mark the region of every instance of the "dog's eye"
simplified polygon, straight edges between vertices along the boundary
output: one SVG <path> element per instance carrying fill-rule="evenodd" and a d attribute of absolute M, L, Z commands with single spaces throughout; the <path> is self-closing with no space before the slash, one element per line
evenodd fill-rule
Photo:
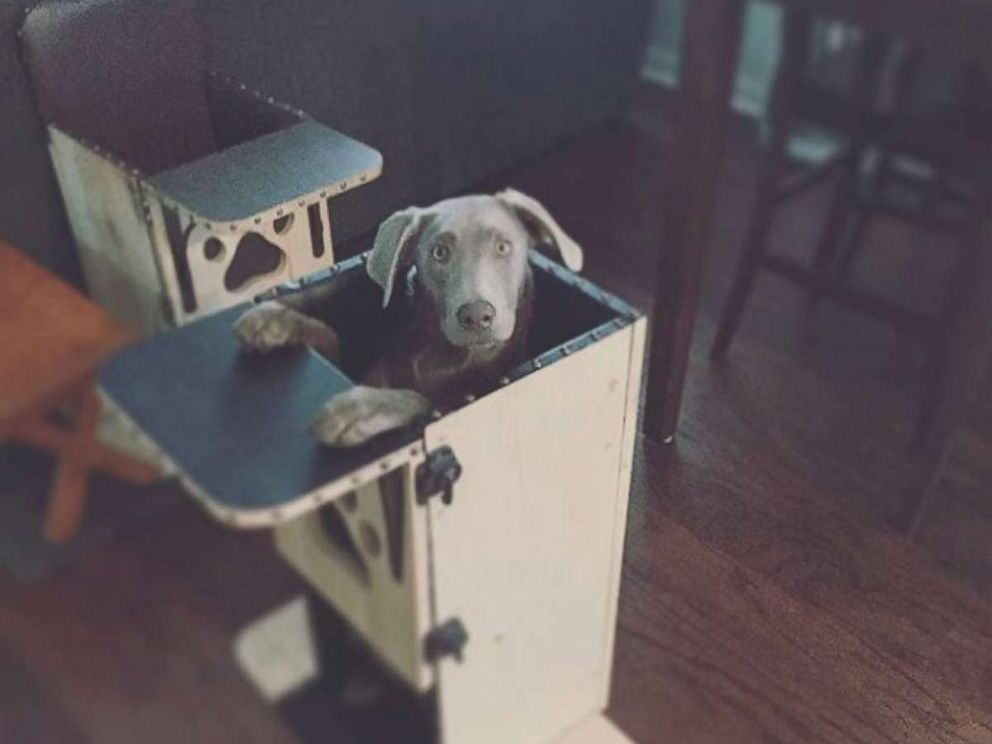
<path fill-rule="evenodd" d="M 512 250 L 512 245 L 507 241 L 500 240 L 496 245 L 496 250 L 499 255 L 504 256 L 508 255 Z"/>
<path fill-rule="evenodd" d="M 448 260 L 451 252 L 449 247 L 442 243 L 434 245 L 431 250 L 431 255 L 433 259 L 439 262 L 444 262 Z"/>

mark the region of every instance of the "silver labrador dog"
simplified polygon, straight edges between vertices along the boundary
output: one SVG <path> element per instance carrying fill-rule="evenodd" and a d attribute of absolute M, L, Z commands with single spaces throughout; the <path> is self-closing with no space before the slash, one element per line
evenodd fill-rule
<path fill-rule="evenodd" d="M 555 247 L 568 269 L 580 271 L 583 259 L 581 248 L 567 235 L 539 202 L 515 190 L 506 190 L 494 195 L 475 195 L 448 199 L 427 208 L 409 208 L 393 214 L 379 228 L 367 264 L 368 275 L 382 288 L 384 307 L 400 286 L 410 295 L 411 318 L 397 337 L 389 341 L 359 385 L 329 400 L 311 424 L 316 439 L 330 446 L 354 446 L 384 432 L 405 426 L 432 409 L 432 404 L 458 399 L 481 386 L 493 383 L 525 359 L 526 340 L 532 312 L 533 280 L 527 253 L 539 244 Z M 246 312 L 236 323 L 235 332 L 245 348 L 262 351 L 293 344 L 308 344 L 335 360 L 338 356 L 338 337 L 331 327 L 293 306 L 291 295 L 284 301 L 263 303 Z"/>

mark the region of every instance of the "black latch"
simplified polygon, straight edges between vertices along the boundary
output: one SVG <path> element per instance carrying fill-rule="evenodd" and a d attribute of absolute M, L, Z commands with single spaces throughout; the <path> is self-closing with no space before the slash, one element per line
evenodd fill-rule
<path fill-rule="evenodd" d="M 462 474 L 462 468 L 451 448 L 447 446 L 443 446 L 429 453 L 425 461 L 416 470 L 416 489 L 419 504 L 424 505 L 431 496 L 441 493 L 443 504 L 450 505 L 453 499 L 453 486 Z"/>
<path fill-rule="evenodd" d="M 433 663 L 446 656 L 454 656 L 457 661 L 461 662 L 463 657 L 463 650 L 469 639 L 467 631 L 460 619 L 452 618 L 428 632 L 424 641 L 424 652 L 427 662 Z"/>

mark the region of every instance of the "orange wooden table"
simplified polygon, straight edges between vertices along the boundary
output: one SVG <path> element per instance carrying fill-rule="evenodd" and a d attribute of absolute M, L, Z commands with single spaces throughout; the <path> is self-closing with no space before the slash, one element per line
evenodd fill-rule
<path fill-rule="evenodd" d="M 158 475 L 153 467 L 100 445 L 95 435 L 100 416 L 100 404 L 93 377 L 99 363 L 131 340 L 134 336 L 83 295 L 32 262 L 10 246 L 0 241 L 0 441 L 17 440 L 52 451 L 58 459 L 44 523 L 45 537 L 59 543 L 72 537 L 78 528 L 85 502 L 88 470 L 96 467 L 129 482 L 146 484 Z M 72 427 L 57 419 L 55 414 L 67 414 L 74 420 Z"/>

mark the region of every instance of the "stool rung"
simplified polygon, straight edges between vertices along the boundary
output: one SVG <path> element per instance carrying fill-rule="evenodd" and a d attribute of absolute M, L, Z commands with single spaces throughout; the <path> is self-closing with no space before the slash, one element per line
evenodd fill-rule
<path fill-rule="evenodd" d="M 850 152 L 845 149 L 833 155 L 822 162 L 805 168 L 789 176 L 779 188 L 775 196 L 776 202 L 780 204 L 827 179 L 836 169 L 847 161 L 851 156 Z"/>
<path fill-rule="evenodd" d="M 766 255 L 759 260 L 759 264 L 766 269 L 806 287 L 818 295 L 839 304 L 889 322 L 897 326 L 922 334 L 926 333 L 931 327 L 934 321 L 923 313 L 894 303 L 879 296 L 856 288 L 839 284 L 823 277 L 792 258 Z"/>

